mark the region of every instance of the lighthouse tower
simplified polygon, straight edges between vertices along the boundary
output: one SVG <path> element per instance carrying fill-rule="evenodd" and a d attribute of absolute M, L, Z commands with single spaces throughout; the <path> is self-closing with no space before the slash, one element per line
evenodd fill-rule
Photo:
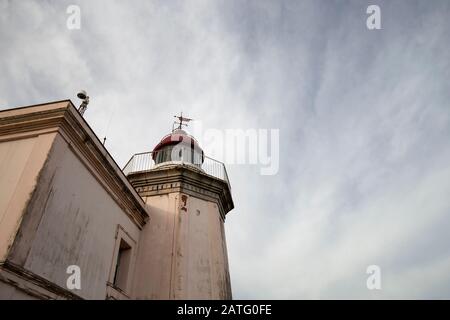
<path fill-rule="evenodd" d="M 182 129 L 184 122 L 191 120 L 180 116 L 177 128 L 163 138 L 151 152 L 135 154 L 123 170 L 129 180 L 144 200 L 150 214 L 150 222 L 144 226 L 139 242 L 133 288 L 133 296 L 137 299 L 232 299 L 224 225 L 226 214 L 234 208 L 230 185 L 224 164 L 207 157 L 195 139 Z"/>

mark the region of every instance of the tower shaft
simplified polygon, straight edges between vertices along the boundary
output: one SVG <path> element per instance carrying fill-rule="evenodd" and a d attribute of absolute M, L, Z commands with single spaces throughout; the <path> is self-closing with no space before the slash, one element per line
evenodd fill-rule
<path fill-rule="evenodd" d="M 232 299 L 231 288 L 224 228 L 225 214 L 234 207 L 228 184 L 224 181 L 205 174 L 191 167 L 180 164 L 128 175 L 130 181 L 145 201 L 150 213 L 150 222 L 142 231 L 133 291 L 136 298 L 141 299 Z"/>

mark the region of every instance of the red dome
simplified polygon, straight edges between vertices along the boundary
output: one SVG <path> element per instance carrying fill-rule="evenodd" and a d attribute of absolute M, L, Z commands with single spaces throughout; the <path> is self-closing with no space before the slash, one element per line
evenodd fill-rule
<path fill-rule="evenodd" d="M 167 135 L 162 138 L 162 140 L 154 147 L 152 156 L 154 160 L 155 159 L 157 152 L 167 146 L 182 144 L 188 146 L 190 146 L 192 150 L 196 152 L 201 153 L 203 159 L 203 152 L 195 138 L 190 135 L 183 130 L 178 129 Z"/>

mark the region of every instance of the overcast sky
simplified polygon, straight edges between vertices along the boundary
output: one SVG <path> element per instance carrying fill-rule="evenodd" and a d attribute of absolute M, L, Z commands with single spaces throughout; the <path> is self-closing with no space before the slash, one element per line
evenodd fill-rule
<path fill-rule="evenodd" d="M 174 114 L 180 111 L 211 129 L 280 129 L 280 167 L 277 175 L 263 176 L 258 165 L 227 165 L 236 209 L 228 214 L 225 223 L 234 298 L 450 298 L 450 1 L 333 1 L 329 0 L 267 1 L 14 1 L 0 0 L 0 109 L 70 98 L 78 106 L 77 91 L 85 88 L 92 99 L 85 117 L 100 139 L 107 135 L 106 147 L 121 167 L 134 153 L 151 150 L 171 128 Z M 366 286 L 366 267 L 377 264 L 381 269 L 382 289 L 369 291 Z M 67 8 L 72 3 L 81 7 L 81 30 L 70 30 L 66 28 Z M 366 9 L 371 3 L 381 7 L 381 30 L 368 30 Z"/>

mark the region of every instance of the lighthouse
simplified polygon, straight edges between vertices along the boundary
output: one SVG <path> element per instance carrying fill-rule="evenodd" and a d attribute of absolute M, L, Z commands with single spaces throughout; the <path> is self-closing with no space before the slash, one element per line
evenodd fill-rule
<path fill-rule="evenodd" d="M 177 115 L 177 126 L 157 143 L 152 151 L 136 154 L 132 157 L 123 170 L 132 185 L 144 201 L 150 214 L 149 221 L 142 230 L 136 260 L 136 267 L 132 287 L 133 297 L 137 299 L 232 299 L 224 224 L 227 213 L 234 208 L 230 184 L 224 164 L 205 155 L 197 140 L 182 128 L 190 119 Z"/>

